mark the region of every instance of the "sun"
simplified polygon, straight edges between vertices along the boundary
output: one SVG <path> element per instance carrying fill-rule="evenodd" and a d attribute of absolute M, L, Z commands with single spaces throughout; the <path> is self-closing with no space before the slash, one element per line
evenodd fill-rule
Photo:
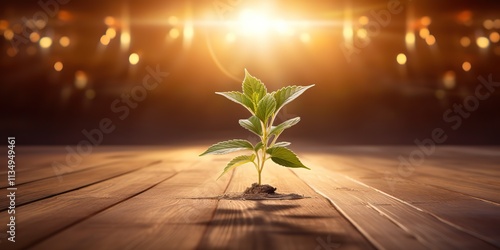
<path fill-rule="evenodd" d="M 259 35 L 267 33 L 272 26 L 273 26 L 273 22 L 268 17 L 265 12 L 259 12 L 252 9 L 243 9 L 240 14 L 237 22 L 238 28 L 243 34 L 250 35 Z"/>

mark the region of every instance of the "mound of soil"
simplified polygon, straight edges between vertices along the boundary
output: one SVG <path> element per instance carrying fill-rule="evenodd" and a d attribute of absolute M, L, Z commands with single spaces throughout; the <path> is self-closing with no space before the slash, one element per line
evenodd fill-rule
<path fill-rule="evenodd" d="M 284 194 L 276 193 L 276 188 L 266 184 L 260 185 L 253 183 L 252 186 L 247 188 L 243 193 L 229 194 L 225 194 L 218 197 L 218 199 L 239 200 L 290 200 L 308 198 L 298 194 L 293 193 L 289 194 Z"/>
<path fill-rule="evenodd" d="M 252 186 L 247 188 L 244 192 L 244 194 L 275 194 L 276 188 L 266 184 L 262 185 L 256 184 L 258 183 L 253 183 Z"/>

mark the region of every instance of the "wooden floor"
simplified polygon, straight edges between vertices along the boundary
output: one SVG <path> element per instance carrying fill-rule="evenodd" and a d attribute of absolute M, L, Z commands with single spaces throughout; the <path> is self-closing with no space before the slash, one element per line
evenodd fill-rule
<path fill-rule="evenodd" d="M 16 205 L 16 243 L 7 242 L 6 226 L 8 222 L 7 179 L 6 166 L 0 172 L 0 185 L 3 192 L 0 207 L 0 249 L 273 249 L 309 249 L 313 250 L 346 249 L 500 249 L 500 147 L 439 147 L 428 156 L 415 147 L 380 147 L 372 146 L 332 147 L 312 146 L 294 149 L 312 170 L 292 170 L 269 163 L 263 174 L 263 182 L 276 186 L 280 193 L 297 193 L 310 197 L 302 200 L 219 200 L 210 198 L 226 193 L 240 192 L 258 179 L 252 165 L 244 166 L 216 181 L 226 163 L 233 156 L 210 156 L 198 157 L 206 145 L 187 147 L 100 147 L 79 159 L 76 155 L 66 154 L 64 147 L 16 147 L 17 178 Z M 82 162 L 69 167 L 54 166 L 54 161 L 67 165 L 66 160 Z M 399 156 L 415 164 L 400 163 Z"/>

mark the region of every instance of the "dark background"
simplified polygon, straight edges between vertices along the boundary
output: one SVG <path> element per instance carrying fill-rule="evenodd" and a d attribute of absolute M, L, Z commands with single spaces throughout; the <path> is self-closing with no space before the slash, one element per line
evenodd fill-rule
<path fill-rule="evenodd" d="M 291 140 L 304 140 L 334 144 L 412 144 L 415 139 L 429 138 L 434 128 L 443 128 L 449 137 L 445 144 L 500 144 L 500 90 L 480 103 L 478 108 L 455 131 L 443 118 L 444 112 L 473 94 L 481 76 L 500 82 L 500 43 L 490 42 L 488 49 L 477 48 L 476 38 L 500 31 L 500 27 L 489 29 L 483 26 L 485 20 L 500 20 L 499 1 L 401 1 L 404 11 L 391 17 L 390 21 L 349 63 L 342 51 L 344 21 L 352 19 L 356 31 L 359 17 L 386 9 L 388 1 L 264 1 L 273 5 L 272 18 L 315 21 L 313 25 L 296 27 L 296 35 L 287 36 L 272 32 L 262 36 L 239 36 L 231 43 L 224 40 L 228 29 L 222 25 L 242 9 L 258 5 L 260 1 L 243 1 L 226 12 L 223 21 L 216 14 L 214 3 L 225 4 L 229 1 L 96 1 L 73 0 L 58 6 L 57 12 L 38 33 L 53 39 L 51 47 L 43 50 L 36 41 L 16 45 L 14 53 L 12 42 L 2 36 L 0 40 L 0 130 L 4 136 L 16 136 L 18 144 L 75 144 L 86 138 L 80 131 L 96 129 L 103 118 L 110 118 L 117 129 L 103 137 L 103 144 L 176 144 L 196 140 L 221 140 L 233 137 L 248 138 L 250 133 L 238 126 L 237 120 L 248 117 L 247 111 L 213 92 L 218 91 L 240 90 L 245 68 L 253 75 L 259 78 L 272 90 L 291 84 L 316 85 L 284 110 L 278 121 L 300 116 L 303 121 L 283 135 Z M 110 107 L 113 102 L 142 82 L 148 67 L 157 67 L 170 74 L 157 88 L 148 92 L 146 98 L 122 121 Z M 7 24 L 0 32 L 10 29 L 20 36 L 26 24 L 21 21 L 44 9 L 35 1 L 1 1 L 0 6 L 0 20 Z M 428 28 L 438 41 L 430 47 L 419 35 L 423 16 L 429 16 L 432 21 Z M 108 16 L 114 17 L 117 36 L 104 46 L 98 42 L 109 26 L 102 21 Z M 131 41 L 128 48 L 122 48 L 119 36 L 126 27 L 130 30 Z M 416 33 L 414 49 L 405 45 L 405 34 L 411 29 Z M 82 89 L 75 85 L 75 75 L 83 71 L 88 78 Z M 138 53 L 141 59 L 137 65 L 129 65 L 129 53 Z M 408 59 L 404 66 L 395 62 L 398 53 L 405 53 Z M 58 39 L 66 35 L 72 40 L 68 47 L 59 46 Z M 460 39 L 465 36 L 471 38 L 471 46 L 460 46 Z M 181 37 L 168 39 L 170 29 L 178 29 Z M 472 69 L 466 73 L 462 68 L 463 61 L 472 63 Z M 54 64 L 59 60 L 65 67 L 59 72 L 54 70 Z M 191 24 L 194 30 L 192 39 L 184 34 Z M 306 33 L 311 37 L 309 42 L 301 42 L 300 35 Z M 452 74 L 454 82 L 446 84 L 445 76 Z M 168 22 L 170 16 L 177 16 L 178 23 Z"/>

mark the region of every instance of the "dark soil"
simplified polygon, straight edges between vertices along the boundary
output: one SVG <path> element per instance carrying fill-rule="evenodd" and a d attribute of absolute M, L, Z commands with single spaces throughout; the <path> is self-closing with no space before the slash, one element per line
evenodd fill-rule
<path fill-rule="evenodd" d="M 252 186 L 247 188 L 244 192 L 244 194 L 275 194 L 275 192 L 276 188 L 266 184 L 262 185 L 256 184 L 258 183 L 253 183 Z"/>
<path fill-rule="evenodd" d="M 289 194 L 281 194 L 275 192 L 277 188 L 271 186 L 266 184 L 262 185 L 258 185 L 257 183 L 253 183 L 251 187 L 249 187 L 242 193 L 230 194 L 232 193 L 222 195 L 218 197 L 218 199 L 239 200 L 290 200 L 308 198 L 298 194 L 293 193 Z"/>

